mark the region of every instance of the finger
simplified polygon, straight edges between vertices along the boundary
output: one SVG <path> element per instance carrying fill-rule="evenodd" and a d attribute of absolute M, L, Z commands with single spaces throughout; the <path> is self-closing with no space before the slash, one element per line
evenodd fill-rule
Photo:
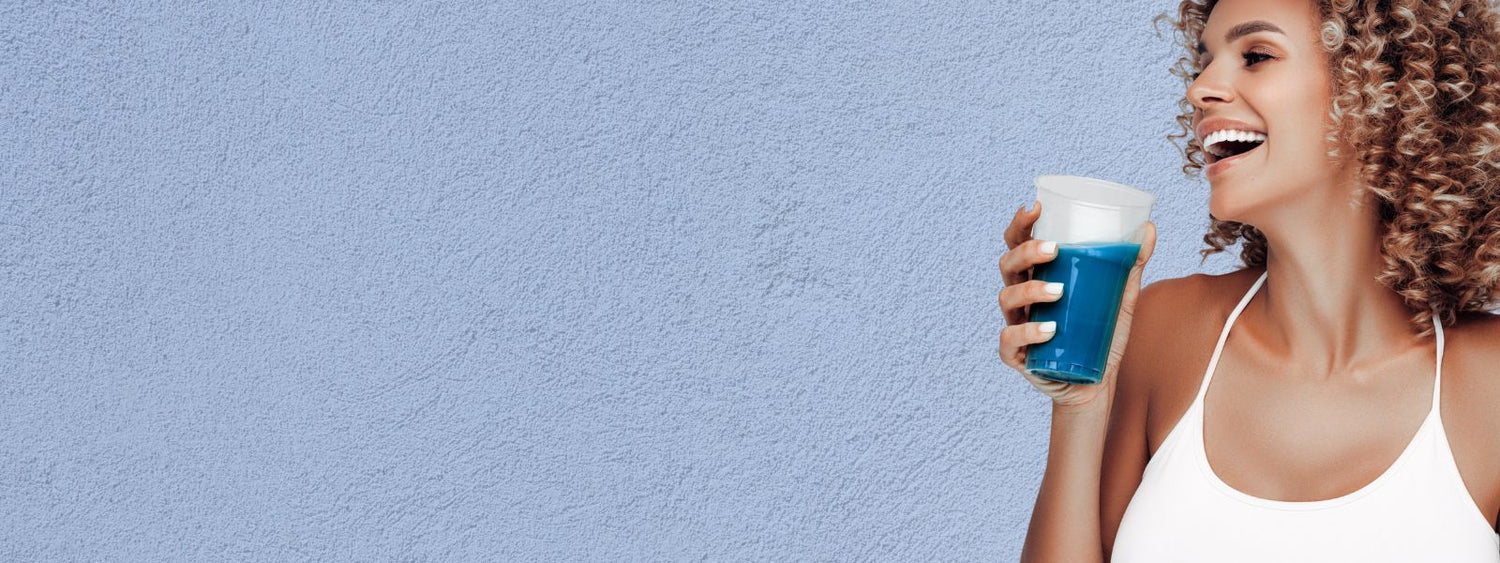
<path fill-rule="evenodd" d="M 1057 257 L 1057 242 L 1037 239 L 1031 239 L 1012 250 L 1001 255 L 1000 268 L 1005 285 L 1014 285 L 1026 281 L 1025 272 L 1037 264 L 1051 261 Z"/>
<path fill-rule="evenodd" d="M 999 297 L 999 305 L 1001 309 L 1006 326 L 1012 326 L 1019 325 L 1026 322 L 1028 312 L 1024 307 L 1008 308 L 1004 307 L 1005 299 L 1003 288 Z"/>
<path fill-rule="evenodd" d="M 1039 280 L 1033 280 L 1020 284 L 1006 287 L 999 293 L 999 307 L 1009 315 L 1013 312 L 1020 313 L 1024 307 L 1033 303 L 1058 301 L 1065 290 L 1062 283 Z M 1007 320 L 1009 324 L 1022 324 L 1019 316 L 1013 319 L 1008 316 Z"/>
<path fill-rule="evenodd" d="M 1032 226 L 1039 216 L 1041 205 L 1039 199 L 1033 203 L 1033 208 L 1028 211 L 1023 207 L 1019 209 L 1006 230 L 1004 236 L 1007 247 L 1013 249 L 1031 238 L 1030 232 Z"/>
<path fill-rule="evenodd" d="M 1017 331 L 1024 331 L 1023 325 L 1005 327 L 1000 333 L 998 354 L 1002 362 L 1011 368 L 1022 372 L 1026 372 L 1025 363 L 1026 358 L 1024 345 L 1016 345 L 1011 342 L 1017 338 L 1013 336 Z"/>
<path fill-rule="evenodd" d="M 1026 346 L 1033 343 L 1044 342 L 1052 338 L 1055 332 L 1044 332 L 1041 325 L 1050 324 L 1055 328 L 1055 323 L 1049 321 L 1048 323 L 1036 322 L 1030 322 L 1018 325 L 1005 327 L 1001 332 L 1000 339 L 1000 355 L 1003 362 L 1018 370 L 1025 371 Z"/>

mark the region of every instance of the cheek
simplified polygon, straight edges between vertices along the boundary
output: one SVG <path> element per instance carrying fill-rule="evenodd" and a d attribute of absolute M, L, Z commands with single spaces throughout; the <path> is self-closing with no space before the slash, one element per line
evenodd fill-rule
<path fill-rule="evenodd" d="M 1257 85 L 1257 96 L 1255 100 L 1273 140 L 1280 139 L 1282 147 L 1296 147 L 1298 151 L 1312 150 L 1325 144 L 1324 135 L 1332 121 L 1329 115 L 1333 103 L 1329 92 L 1330 81 L 1326 74 L 1327 69 L 1301 65 L 1294 67 L 1287 65 L 1273 75 L 1267 75 L 1268 80 Z"/>
<path fill-rule="evenodd" d="M 1321 155 L 1321 148 L 1326 144 L 1325 135 L 1332 122 L 1329 116 L 1332 100 L 1320 90 L 1307 89 L 1294 91 L 1283 90 L 1269 97 L 1265 105 L 1267 109 L 1265 115 L 1268 131 L 1275 143 L 1285 148 L 1291 148 L 1300 154 L 1312 153 L 1307 156 Z"/>

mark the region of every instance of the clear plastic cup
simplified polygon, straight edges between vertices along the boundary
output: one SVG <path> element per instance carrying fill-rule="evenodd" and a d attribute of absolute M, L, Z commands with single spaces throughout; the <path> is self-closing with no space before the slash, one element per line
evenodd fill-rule
<path fill-rule="evenodd" d="M 1055 259 L 1034 266 L 1033 279 L 1064 283 L 1064 293 L 1058 301 L 1034 303 L 1029 306 L 1029 322 L 1056 321 L 1056 331 L 1049 341 L 1027 345 L 1026 369 L 1032 374 L 1048 380 L 1081 384 L 1098 384 L 1103 377 L 1126 282 L 1144 240 L 1155 195 L 1120 184 L 1082 176 L 1044 175 L 1034 179 L 1042 211 L 1032 229 L 1032 238 L 1059 243 Z"/>

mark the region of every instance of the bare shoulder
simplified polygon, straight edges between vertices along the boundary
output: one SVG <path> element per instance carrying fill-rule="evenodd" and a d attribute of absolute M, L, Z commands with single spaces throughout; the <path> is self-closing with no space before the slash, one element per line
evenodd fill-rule
<path fill-rule="evenodd" d="M 1466 312 L 1458 315 L 1456 323 L 1452 326 L 1444 326 L 1445 343 L 1443 372 L 1445 376 L 1452 375 L 1455 384 L 1462 385 L 1469 391 L 1493 391 L 1500 399 L 1500 316 L 1483 312 Z M 1445 383 L 1450 379 L 1445 377 Z"/>
<path fill-rule="evenodd" d="M 1445 347 L 1442 368 L 1445 400 L 1443 406 L 1458 416 L 1446 417 L 1455 419 L 1453 423 L 1464 424 L 1470 421 L 1484 426 L 1488 434 L 1500 429 L 1500 402 L 1500 316 L 1483 312 L 1467 312 L 1460 314 L 1452 327 L 1445 326 Z M 1500 447 L 1495 454 L 1500 458 Z"/>
<path fill-rule="evenodd" d="M 1440 411 L 1455 461 L 1469 491 L 1483 513 L 1492 524 L 1500 510 L 1500 443 L 1493 439 L 1500 431 L 1500 375 L 1500 316 L 1482 312 L 1461 313 L 1452 327 L 1444 326 L 1445 342 L 1442 365 L 1442 387 Z"/>
<path fill-rule="evenodd" d="M 1181 277 L 1157 280 L 1142 287 L 1135 304 L 1129 340 L 1121 373 L 1128 373 L 1133 382 L 1122 382 L 1122 392 L 1126 385 L 1150 404 L 1163 385 L 1170 386 L 1181 371 L 1176 368 L 1182 357 L 1175 352 L 1183 343 L 1183 339 L 1192 337 L 1194 325 L 1200 320 L 1203 304 L 1213 294 L 1218 283 L 1217 276 L 1199 273 Z"/>
<path fill-rule="evenodd" d="M 1263 270 L 1247 268 L 1224 274 L 1194 274 L 1178 278 L 1163 279 L 1143 287 L 1139 297 L 1127 356 L 1132 366 L 1129 374 L 1139 379 L 1131 390 L 1145 404 L 1148 450 L 1153 453 L 1190 405 L 1201 382 L 1202 372 L 1209 361 L 1222 323 Z M 1127 389 L 1122 381 L 1121 393 Z"/>
<path fill-rule="evenodd" d="M 1257 268 L 1245 268 L 1222 274 L 1211 274 L 1197 273 L 1182 277 L 1165 279 L 1154 282 L 1142 288 L 1141 299 L 1144 303 L 1149 293 L 1152 302 L 1178 306 L 1178 312 L 1190 317 L 1202 317 L 1203 313 L 1211 311 L 1208 307 L 1221 304 L 1226 298 L 1232 304 L 1253 284 L 1264 270 Z"/>
<path fill-rule="evenodd" d="M 1144 339 L 1151 340 L 1154 345 L 1175 346 L 1192 344 L 1202 337 L 1201 327 L 1219 324 L 1261 273 L 1260 269 L 1243 269 L 1223 274 L 1192 274 L 1184 277 L 1163 279 L 1144 286 L 1139 296 L 1134 322 L 1142 323 L 1140 331 L 1132 330 L 1132 340 L 1138 331 Z"/>

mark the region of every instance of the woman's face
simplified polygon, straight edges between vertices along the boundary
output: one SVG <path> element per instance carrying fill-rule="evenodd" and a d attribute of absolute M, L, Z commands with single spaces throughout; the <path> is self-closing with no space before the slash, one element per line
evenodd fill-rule
<path fill-rule="evenodd" d="M 1242 122 L 1227 128 L 1264 133 L 1265 142 L 1239 157 L 1206 167 L 1205 172 L 1211 187 L 1210 210 L 1216 218 L 1255 224 L 1260 211 L 1273 208 L 1320 186 L 1329 186 L 1349 170 L 1326 158 L 1325 129 L 1332 124 L 1327 115 L 1332 103 L 1327 57 L 1318 40 L 1319 18 L 1315 0 L 1220 0 L 1212 11 L 1201 36 L 1203 47 L 1201 74 L 1188 87 L 1188 98 L 1195 108 L 1193 126 L 1201 144 L 1211 132 L 1223 129 L 1222 118 Z M 1206 162 L 1215 163 L 1218 157 L 1205 153 Z"/>

